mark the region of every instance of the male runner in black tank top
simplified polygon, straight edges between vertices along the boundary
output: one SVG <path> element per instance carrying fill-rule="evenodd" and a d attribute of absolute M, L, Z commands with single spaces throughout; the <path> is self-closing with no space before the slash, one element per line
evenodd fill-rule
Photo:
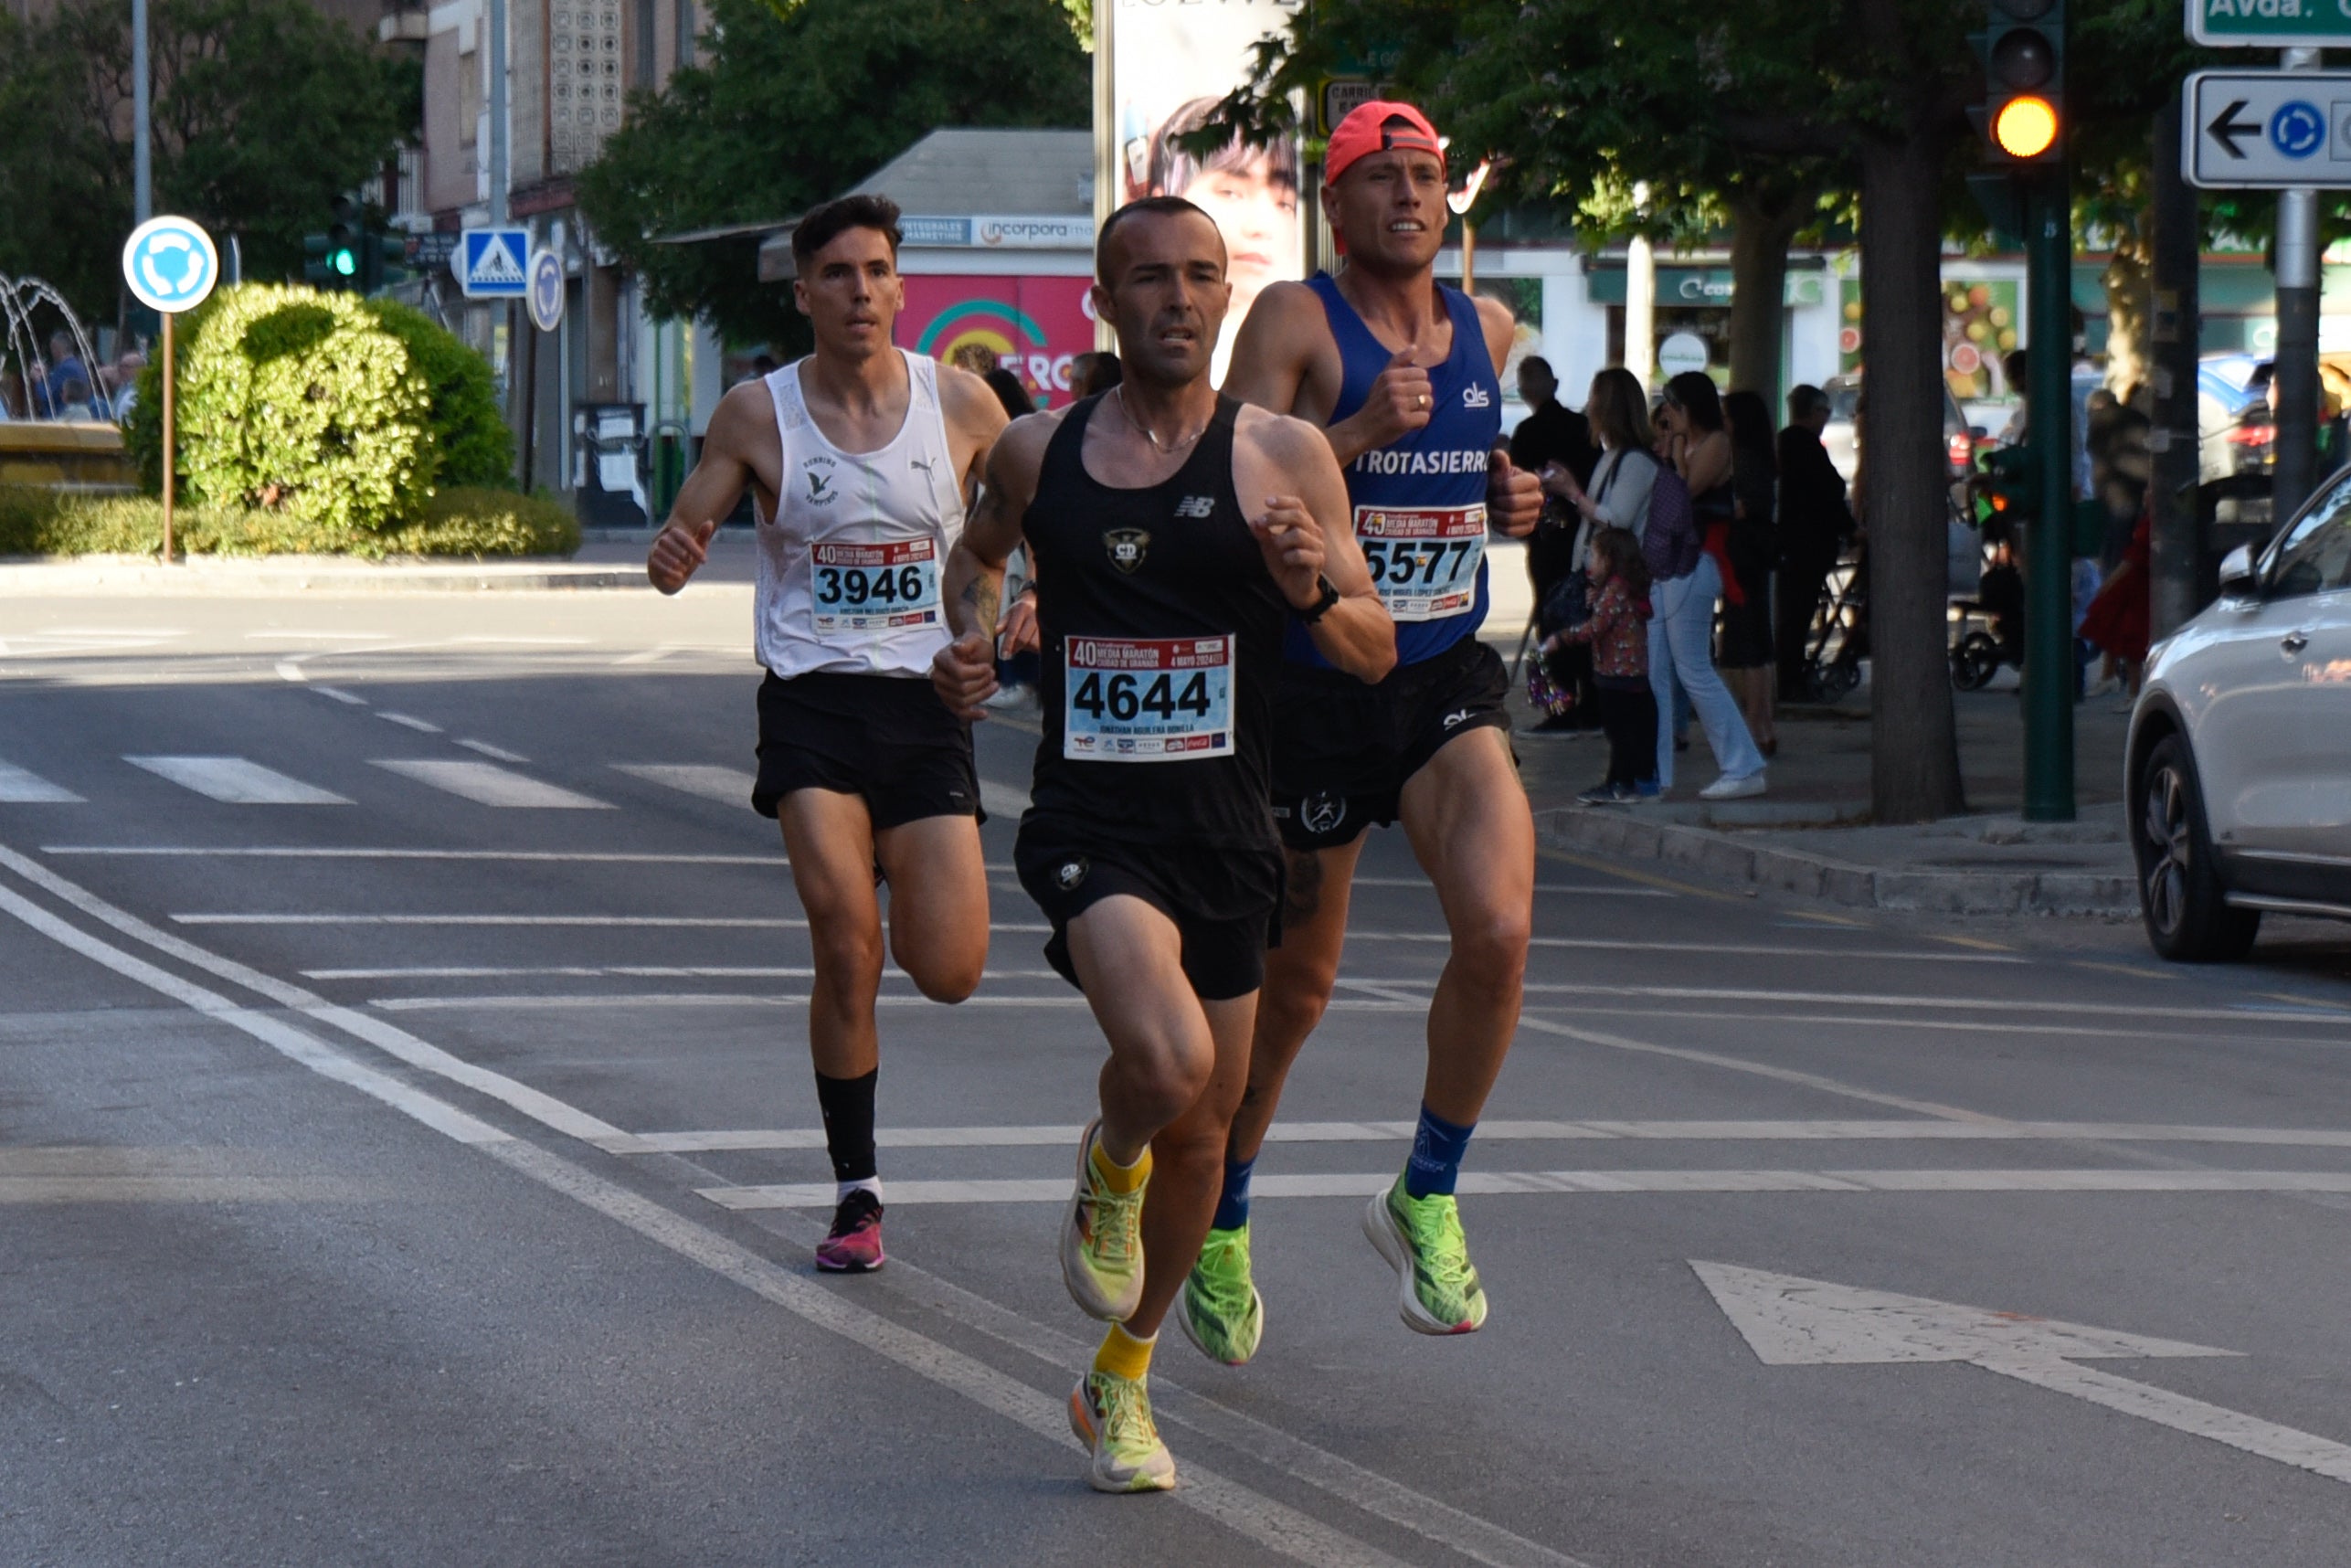
<path fill-rule="evenodd" d="M 1045 730 L 1015 858 L 1024 885 L 1053 922 L 1048 958 L 1085 992 L 1111 1049 L 1100 1080 L 1101 1116 L 1085 1130 L 1061 1253 L 1064 1279 L 1082 1308 L 1114 1326 L 1070 1402 L 1073 1426 L 1094 1449 L 1089 1481 L 1104 1491 L 1164 1489 L 1174 1467 L 1153 1426 L 1144 1379 L 1158 1328 L 1206 1233 L 1220 1181 L 1224 1133 L 1244 1085 L 1263 954 L 1280 893 L 1281 859 L 1269 806 L 1272 691 L 1286 623 L 1297 615 L 1332 663 L 1370 681 L 1394 662 L 1393 630 L 1349 528 L 1343 477 L 1314 428 L 1217 397 L 1209 361 L 1229 299 L 1223 247 L 1213 220 L 1188 202 L 1161 196 L 1122 207 L 1101 230 L 1094 303 L 1119 332 L 1126 380 L 1115 392 L 1013 423 L 990 457 L 986 495 L 948 558 L 944 592 L 957 641 L 938 655 L 934 678 L 948 706 L 976 719 L 994 685 L 992 641 L 1004 558 L 1024 537 L 1038 561 Z"/>

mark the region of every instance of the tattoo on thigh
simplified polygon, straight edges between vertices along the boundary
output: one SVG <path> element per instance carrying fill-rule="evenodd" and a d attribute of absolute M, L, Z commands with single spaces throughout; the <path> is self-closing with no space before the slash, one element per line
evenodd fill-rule
<path fill-rule="evenodd" d="M 1287 851 L 1285 855 L 1287 874 L 1284 909 L 1286 921 L 1303 923 L 1312 919 L 1319 908 L 1322 888 L 1323 874 L 1318 855 L 1309 852 Z"/>

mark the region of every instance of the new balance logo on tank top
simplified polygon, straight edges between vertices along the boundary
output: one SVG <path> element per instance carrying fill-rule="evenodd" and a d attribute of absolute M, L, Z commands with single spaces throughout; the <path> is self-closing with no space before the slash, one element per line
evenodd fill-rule
<path fill-rule="evenodd" d="M 756 621 L 757 655 L 764 667 L 784 680 L 818 672 L 927 678 L 933 655 L 948 641 L 939 586 L 945 557 L 961 532 L 965 511 L 939 400 L 935 360 L 895 349 L 910 375 L 910 398 L 904 424 L 890 442 L 871 453 L 845 453 L 826 438 L 807 409 L 798 361 L 767 376 L 780 439 L 782 464 L 776 514 L 759 518 Z"/>
<path fill-rule="evenodd" d="M 1439 285 L 1453 327 L 1452 350 L 1444 363 L 1429 368 L 1432 405 L 1430 422 L 1392 446 L 1362 453 L 1344 469 L 1355 529 L 1376 586 L 1394 621 L 1400 666 L 1424 662 L 1474 636 L 1488 613 L 1486 501 L 1490 456 L 1500 433 L 1500 389 L 1474 302 L 1462 291 Z M 1322 301 L 1342 366 L 1342 386 L 1329 419 L 1335 425 L 1362 408 L 1374 381 L 1393 357 L 1348 302 L 1329 273 L 1318 273 L 1308 283 Z M 1293 662 L 1329 669 L 1301 624 L 1290 626 L 1284 653 Z"/>
<path fill-rule="evenodd" d="M 1236 401 L 1220 397 L 1216 414 L 1181 471 L 1164 482 L 1141 489 L 1110 488 L 1086 471 L 1082 454 L 1085 429 L 1103 401 L 1099 395 L 1073 408 L 1049 442 L 1022 530 L 1037 559 L 1043 732 L 1035 764 L 1032 818 L 1062 818 L 1120 841 L 1270 848 L 1276 842 L 1268 806 L 1272 697 L 1288 608 L 1268 571 L 1232 484 Z"/>

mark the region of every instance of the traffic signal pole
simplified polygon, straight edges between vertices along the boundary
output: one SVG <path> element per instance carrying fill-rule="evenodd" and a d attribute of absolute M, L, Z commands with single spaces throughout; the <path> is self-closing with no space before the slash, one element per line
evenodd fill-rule
<path fill-rule="evenodd" d="M 2309 495 L 2315 483 L 2318 380 L 2319 299 L 2317 191 L 2310 187 L 2279 191 L 2275 238 L 2276 334 L 2273 374 L 2277 395 L 2274 451 L 2272 516 L 2282 525 Z M 2320 69 L 2320 51 L 2313 48 L 2282 50 L 2282 68 L 2288 73 L 2314 72 Z"/>
<path fill-rule="evenodd" d="M 2068 172 L 2063 160 L 2018 171 L 2025 206 L 2028 276 L 2028 441 L 2036 476 L 2037 507 L 2027 532 L 2024 700 L 2026 724 L 2024 817 L 2034 821 L 2066 821 L 2075 819 L 2073 655 L 2071 590 L 2072 484 L 2070 366 L 2070 223 Z"/>

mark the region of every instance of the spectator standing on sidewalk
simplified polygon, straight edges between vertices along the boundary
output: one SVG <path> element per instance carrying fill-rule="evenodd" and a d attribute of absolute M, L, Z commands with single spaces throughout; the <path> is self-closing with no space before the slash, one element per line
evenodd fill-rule
<path fill-rule="evenodd" d="M 1599 458 L 1585 415 L 1566 408 L 1557 399 L 1558 382 L 1548 361 L 1531 355 L 1520 362 L 1517 378 L 1520 395 L 1532 411 L 1512 431 L 1508 450 L 1513 466 L 1539 474 L 1554 462 L 1566 470 L 1579 484 L 1588 484 Z M 1561 496 L 1547 494 L 1538 527 L 1528 542 L 1527 565 L 1540 630 L 1545 635 L 1559 629 L 1543 613 L 1582 563 L 1577 559 L 1581 519 Z M 1548 715 L 1533 727 L 1543 732 L 1589 729 L 1594 725 L 1588 657 L 1577 647 L 1566 657 L 1550 662 L 1554 682 L 1564 673 L 1572 682 L 1559 688 L 1571 705 Z"/>
<path fill-rule="evenodd" d="M 1656 740 L 1658 726 L 1656 699 L 1648 675 L 1649 576 L 1639 543 L 1627 529 L 1610 526 L 1600 529 L 1591 547 L 1593 586 L 1589 616 L 1580 623 L 1562 630 L 1545 641 L 1545 653 L 1553 659 L 1579 645 L 1590 651 L 1595 702 L 1612 750 L 1607 773 L 1601 784 L 1579 797 L 1580 803 L 1591 805 L 1626 803 L 1658 793 L 1655 774 Z"/>
<path fill-rule="evenodd" d="M 1660 708 L 1657 779 L 1662 790 L 1672 786 L 1674 745 L 1668 715 L 1675 684 L 1686 691 L 1720 768 L 1720 777 L 1700 792 L 1702 800 L 1746 799 L 1766 792 L 1765 761 L 1712 662 L 1715 602 L 1727 595 L 1737 602 L 1736 584 L 1725 585 L 1720 563 L 1733 514 L 1731 449 L 1714 382 L 1701 372 L 1689 372 L 1670 379 L 1657 421 L 1661 450 L 1688 490 L 1690 511 L 1704 546 L 1691 563 L 1684 554 L 1663 567 L 1657 541 L 1645 541 L 1645 553 L 1659 579 L 1653 584 L 1650 655 L 1652 683 Z"/>
<path fill-rule="evenodd" d="M 1828 397 L 1817 387 L 1799 384 L 1788 395 L 1790 423 L 1778 436 L 1777 523 L 1781 556 L 1777 599 L 1778 698 L 1783 702 L 1802 702 L 1809 695 L 1806 678 L 1807 649 L 1811 626 L 1827 578 L 1856 526 L 1843 477 L 1837 471 L 1820 438 L 1831 410 Z"/>
<path fill-rule="evenodd" d="M 1722 611 L 1720 663 L 1758 746 L 1767 758 L 1776 754 L 1774 642 L 1772 620 L 1772 573 L 1779 555 L 1776 518 L 1777 461 L 1771 414 L 1763 397 L 1743 389 L 1725 395 L 1723 408 L 1731 445 L 1734 514 L 1729 533 L 1727 554 L 1739 598 Z"/>

